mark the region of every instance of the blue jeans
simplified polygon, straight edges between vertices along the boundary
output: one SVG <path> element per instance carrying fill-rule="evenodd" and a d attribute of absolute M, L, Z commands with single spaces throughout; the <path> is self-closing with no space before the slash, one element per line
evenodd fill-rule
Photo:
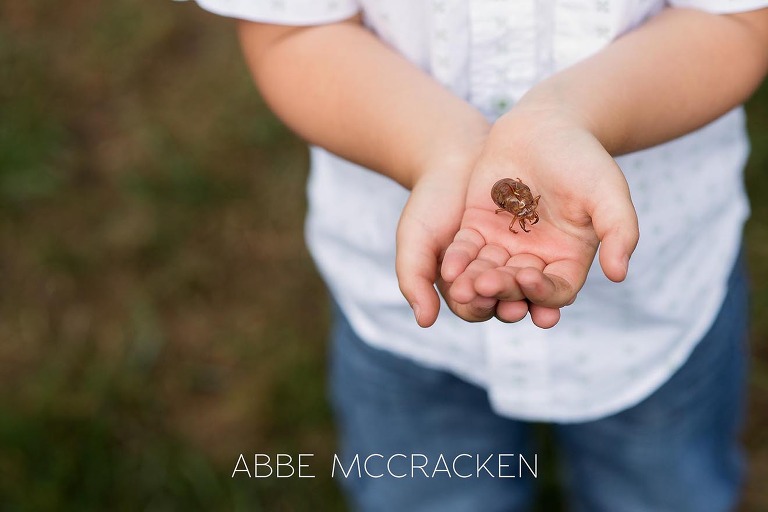
<path fill-rule="evenodd" d="M 427 368 L 362 342 L 337 308 L 331 351 L 330 391 L 340 436 L 340 460 L 347 466 L 357 453 L 361 465 L 371 453 L 369 475 L 335 473 L 355 510 L 369 511 L 424 512 L 520 511 L 532 509 L 536 480 L 528 470 L 518 474 L 518 459 L 506 459 L 515 478 L 499 478 L 497 458 L 488 463 L 492 470 L 475 472 L 476 462 L 468 456 L 484 458 L 492 454 L 521 454 L 532 465 L 536 451 L 530 423 L 499 417 L 490 408 L 485 391 L 448 373 Z M 658 390 L 634 407 L 600 420 L 574 424 L 553 424 L 552 429 L 560 454 L 560 475 L 570 510 L 589 512 L 724 512 L 737 507 L 744 471 L 744 458 L 738 439 L 745 406 L 747 351 L 747 286 L 744 268 L 740 261 L 730 278 L 728 295 L 710 331 L 699 343 L 685 364 Z M 472 477 L 463 478 L 440 471 L 432 473 L 442 455 L 450 471 L 452 460 L 461 463 L 456 472 Z M 428 458 L 427 477 L 420 468 L 413 472 L 408 458 L 415 454 L 418 466 Z M 392 461 L 391 471 L 386 468 L 387 458 L 400 453 Z"/>

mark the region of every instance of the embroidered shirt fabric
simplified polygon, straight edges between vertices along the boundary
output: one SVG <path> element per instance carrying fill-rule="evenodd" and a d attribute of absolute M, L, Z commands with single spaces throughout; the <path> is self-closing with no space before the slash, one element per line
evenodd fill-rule
<path fill-rule="evenodd" d="M 723 301 L 727 279 L 739 251 L 742 227 L 750 212 L 741 177 L 749 149 L 743 112 L 739 107 L 700 130 L 660 146 L 616 159 L 629 183 L 639 219 L 641 237 L 625 283 L 613 284 L 603 275 L 596 260 L 575 303 L 563 309 L 561 322 L 550 330 L 540 330 L 527 319 L 514 325 L 494 321 L 472 324 L 455 317 L 443 303 L 437 323 L 429 329 L 420 329 L 398 288 L 395 273 L 395 230 L 409 192 L 388 178 L 348 162 L 319 148 L 312 148 L 306 238 L 323 277 L 359 335 L 370 344 L 409 357 L 427 366 L 445 369 L 487 389 L 492 406 L 499 414 L 522 419 L 568 422 L 590 420 L 625 409 L 649 395 L 675 372 L 710 326 Z M 766 7 L 767 1 L 747 0 L 549 0 L 197 0 L 202 7 L 218 14 L 268 23 L 298 25 L 331 23 L 362 12 L 367 28 L 460 97 L 467 99 L 491 121 L 506 112 L 527 90 L 543 78 L 594 53 L 669 5 L 722 13 Z"/>

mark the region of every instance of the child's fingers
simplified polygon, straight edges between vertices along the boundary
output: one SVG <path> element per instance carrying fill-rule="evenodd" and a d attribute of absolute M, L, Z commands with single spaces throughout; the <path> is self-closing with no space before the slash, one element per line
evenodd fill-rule
<path fill-rule="evenodd" d="M 494 298 L 480 297 L 476 297 L 464 305 L 451 299 L 451 291 L 452 285 L 443 281 L 441 281 L 444 286 L 443 293 L 447 304 L 453 313 L 464 320 L 470 322 L 478 322 L 485 321 L 493 317 L 496 313 L 497 302 Z"/>
<path fill-rule="evenodd" d="M 457 232 L 453 241 L 446 250 L 443 259 L 441 269 L 441 276 L 446 282 L 451 283 L 455 281 L 458 276 L 462 274 L 470 263 L 476 259 L 482 247 L 486 245 L 485 239 L 478 231 L 468 228 L 464 228 Z"/>
<path fill-rule="evenodd" d="M 496 307 L 496 317 L 501 321 L 507 323 L 514 323 L 520 321 L 528 314 L 529 308 L 529 303 L 524 300 L 518 300 L 514 301 L 500 301 Z"/>
<path fill-rule="evenodd" d="M 532 320 L 535 325 L 543 329 L 548 329 L 554 326 L 559 322 L 561 314 L 559 308 L 551 308 L 535 304 L 530 304 L 529 308 Z"/>
<path fill-rule="evenodd" d="M 489 297 L 494 297 L 501 301 L 517 301 L 525 298 L 515 277 L 518 271 L 522 268 L 532 267 L 541 270 L 545 268 L 545 262 L 535 255 L 527 254 L 518 254 L 509 258 L 504 266 L 494 268 L 482 273 L 475 279 L 474 286 L 476 293 L 482 296 Z"/>
<path fill-rule="evenodd" d="M 423 261 L 418 261 L 408 257 L 399 258 L 397 264 L 397 274 L 400 290 L 412 308 L 417 322 L 422 327 L 429 327 L 436 321 L 439 310 L 439 299 L 433 284 L 436 268 L 436 262 L 431 268 Z"/>
<path fill-rule="evenodd" d="M 629 260 L 637 244 L 639 237 L 639 232 L 636 225 L 628 228 L 618 226 L 603 235 L 599 251 L 599 261 L 605 275 L 614 282 L 619 282 L 624 280 L 628 272 Z"/>
<path fill-rule="evenodd" d="M 599 261 L 605 275 L 614 282 L 619 282 L 625 279 L 628 269 L 629 260 L 639 240 L 639 229 L 636 213 L 628 194 L 623 197 L 616 197 L 611 200 L 601 200 L 592 215 L 593 226 L 597 235 L 601 242 L 599 250 Z"/>
<path fill-rule="evenodd" d="M 585 281 L 588 269 L 573 260 L 560 260 L 547 265 L 543 271 L 530 267 L 520 269 L 515 276 L 522 291 L 531 303 L 549 308 L 559 308 L 572 303 L 574 297 Z"/>
<path fill-rule="evenodd" d="M 409 229 L 405 226 L 401 226 L 398 230 L 397 237 L 396 270 L 400 290 L 412 308 L 417 322 L 422 327 L 429 327 L 436 321 L 440 305 L 439 298 L 435 289 L 434 284 L 437 274 L 438 249 L 425 243 L 420 234 Z"/>
<path fill-rule="evenodd" d="M 453 283 L 450 290 L 450 298 L 461 304 L 468 304 L 478 297 L 475 287 L 475 281 L 479 275 L 487 271 L 503 266 L 505 262 L 509 259 L 509 254 L 504 248 L 494 245 L 485 245 L 478 253 L 476 259 L 470 262 L 466 267 L 465 271 L 460 274 Z"/>
<path fill-rule="evenodd" d="M 476 258 L 467 265 L 464 271 L 456 279 L 453 283 L 443 282 L 443 295 L 452 311 L 461 318 L 470 322 L 476 322 L 485 321 L 493 317 L 496 313 L 497 299 L 490 297 L 478 296 L 474 288 L 474 282 L 476 277 L 484 272 L 502 265 L 509 257 L 508 253 L 503 247 L 492 245 L 486 245 L 476 253 Z"/>
<path fill-rule="evenodd" d="M 499 300 L 508 301 L 517 301 L 525 299 L 525 295 L 522 292 L 515 277 L 520 268 L 506 267 L 494 267 L 478 275 L 474 282 L 474 290 L 478 295 L 486 297 L 493 297 Z"/>
<path fill-rule="evenodd" d="M 560 318 L 560 310 L 557 308 L 550 308 L 530 303 L 524 300 L 518 301 L 500 301 L 496 308 L 496 317 L 503 322 L 512 323 L 520 321 L 529 313 L 534 324 L 541 328 L 547 329 L 552 327 L 557 324 Z"/>

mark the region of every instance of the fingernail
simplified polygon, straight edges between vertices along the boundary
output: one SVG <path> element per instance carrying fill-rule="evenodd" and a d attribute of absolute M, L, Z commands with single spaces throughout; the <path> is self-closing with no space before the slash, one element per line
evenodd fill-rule
<path fill-rule="evenodd" d="M 622 262 L 624 266 L 625 270 L 625 272 L 628 272 L 629 262 L 630 258 L 629 255 L 625 255 Z"/>

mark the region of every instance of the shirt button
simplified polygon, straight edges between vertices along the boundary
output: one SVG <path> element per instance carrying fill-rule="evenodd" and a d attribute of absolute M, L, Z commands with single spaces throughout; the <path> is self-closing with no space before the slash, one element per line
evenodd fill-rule
<path fill-rule="evenodd" d="M 494 110 L 499 114 L 505 113 L 512 105 L 512 101 L 507 98 L 503 97 L 495 100 L 494 103 Z"/>

